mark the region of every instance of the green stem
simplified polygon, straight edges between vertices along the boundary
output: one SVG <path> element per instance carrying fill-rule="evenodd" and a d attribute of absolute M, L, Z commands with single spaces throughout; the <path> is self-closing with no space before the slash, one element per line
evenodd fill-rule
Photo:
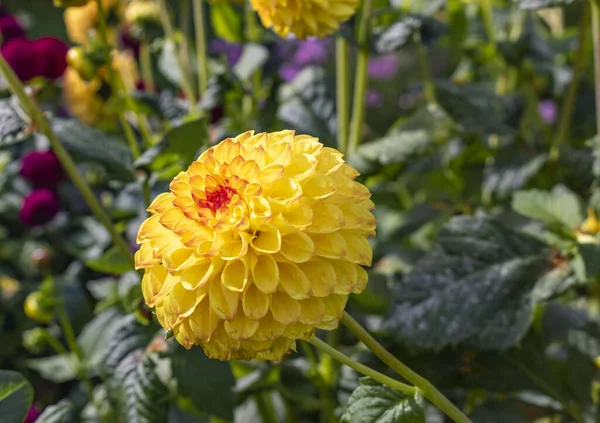
<path fill-rule="evenodd" d="M 0 70 L 7 82 L 10 89 L 19 100 L 26 113 L 30 116 L 40 132 L 46 135 L 63 168 L 73 183 L 77 188 L 81 194 L 84 200 L 94 215 L 106 228 L 115 244 L 123 255 L 133 263 L 133 255 L 129 248 L 127 243 L 116 229 L 113 223 L 100 204 L 89 186 L 77 169 L 75 163 L 52 130 L 50 125 L 45 118 L 42 111 L 38 108 L 34 101 L 28 96 L 22 84 L 5 60 L 0 55 Z"/>
<path fill-rule="evenodd" d="M 128 142 L 134 160 L 137 160 L 141 155 L 137 140 L 134 132 L 126 118 L 121 113 L 120 117 L 120 121 L 123 128 L 124 133 Z"/>
<path fill-rule="evenodd" d="M 443 395 L 435 386 L 412 370 L 400 361 L 390 353 L 378 342 L 353 318 L 345 311 L 341 322 L 380 359 L 391 368 L 411 383 L 422 392 L 424 396 L 428 399 L 456 423 L 471 423 L 468 417 Z"/>
<path fill-rule="evenodd" d="M 373 0 L 364 0 L 362 7 L 358 37 L 358 45 L 355 80 L 354 85 L 353 110 L 348 150 L 348 154 L 353 154 L 359 146 L 361 140 L 365 116 L 366 102 L 366 96 L 368 80 L 368 66 L 369 52 L 368 41 L 370 25 L 370 20 L 373 7 Z"/>
<path fill-rule="evenodd" d="M 198 84 L 200 97 L 205 92 L 208 86 L 208 67 L 206 43 L 205 28 L 204 9 L 203 0 L 193 0 L 193 10 L 195 31 L 196 43 L 196 50 L 198 65 Z"/>
<path fill-rule="evenodd" d="M 144 83 L 144 88 L 147 92 L 151 93 L 155 92 L 155 84 L 153 76 L 152 67 L 151 53 L 150 48 L 147 42 L 142 42 L 140 45 L 140 63 L 142 79 Z"/>
<path fill-rule="evenodd" d="M 436 99 L 435 88 L 431 74 L 427 56 L 427 52 L 425 47 L 422 43 L 419 36 L 417 37 L 416 50 L 423 79 L 424 87 L 424 94 L 426 101 L 430 104 L 434 104 L 437 102 Z"/>
<path fill-rule="evenodd" d="M 336 94 L 337 98 L 336 102 L 337 116 L 337 132 L 338 130 L 337 144 L 338 150 L 343 153 L 346 153 L 348 140 L 350 107 L 349 100 L 349 56 L 348 41 L 339 35 L 336 40 Z"/>
<path fill-rule="evenodd" d="M 584 5 L 584 9 L 579 26 L 578 48 L 575 56 L 572 77 L 561 107 L 560 119 L 557 127 L 556 134 L 553 140 L 549 155 L 550 160 L 557 161 L 560 153 L 559 147 L 562 142 L 566 141 L 569 137 L 572 116 L 581 77 L 585 62 L 588 45 L 588 37 L 590 26 L 590 8 Z"/>
<path fill-rule="evenodd" d="M 484 25 L 485 32 L 489 42 L 495 50 L 497 44 L 495 27 L 493 13 L 493 9 L 492 0 L 480 0 L 480 8 Z"/>
<path fill-rule="evenodd" d="M 183 59 L 181 54 L 176 54 L 177 63 L 181 73 L 181 83 L 183 91 L 193 108 L 196 102 L 192 83 L 189 75 L 185 68 Z M 178 45 L 176 39 L 174 29 L 170 19 L 165 0 L 157 0 L 161 13 L 161 21 L 166 38 L 176 49 Z"/>
<path fill-rule="evenodd" d="M 600 5 L 599 0 L 591 0 L 592 24 L 593 55 L 594 57 L 594 78 L 596 114 L 597 135 L 600 136 Z"/>
<path fill-rule="evenodd" d="M 90 400 L 93 400 L 93 386 L 84 369 L 84 358 L 81 350 L 77 342 L 75 334 L 63 304 L 61 303 L 58 310 L 59 318 L 66 340 L 70 350 L 77 357 L 77 368 L 76 370 Z"/>
<path fill-rule="evenodd" d="M 68 350 L 64 347 L 56 337 L 49 333 L 47 333 L 45 337 L 47 341 L 50 345 L 56 352 L 56 353 L 60 355 L 64 355 L 68 354 Z"/>
<path fill-rule="evenodd" d="M 146 175 L 144 178 L 143 187 L 143 195 L 145 207 L 146 210 L 150 205 L 151 203 L 151 198 L 150 179 L 150 175 Z"/>
<path fill-rule="evenodd" d="M 255 394 L 255 399 L 257 407 L 263 423 L 277 423 L 278 421 L 271 399 L 268 392 L 264 392 Z"/>
<path fill-rule="evenodd" d="M 345 355 L 315 336 L 310 342 L 314 346 L 329 355 L 336 360 L 352 368 L 358 372 L 369 377 L 374 380 L 406 394 L 412 395 L 416 392 L 416 388 L 400 382 L 374 370 L 356 361 Z"/>

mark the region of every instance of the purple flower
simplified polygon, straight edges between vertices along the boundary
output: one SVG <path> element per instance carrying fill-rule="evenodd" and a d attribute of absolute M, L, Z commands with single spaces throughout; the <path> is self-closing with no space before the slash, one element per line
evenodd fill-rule
<path fill-rule="evenodd" d="M 366 99 L 367 107 L 370 108 L 377 108 L 382 106 L 384 102 L 383 95 L 378 91 L 374 89 L 370 88 L 369 88 L 366 95 Z"/>
<path fill-rule="evenodd" d="M 368 74 L 371 78 L 381 80 L 388 80 L 394 77 L 398 71 L 399 65 L 399 61 L 397 55 L 386 55 L 384 56 L 375 57 L 370 59 L 368 65 Z"/>
<path fill-rule="evenodd" d="M 41 74 L 46 66 L 45 60 L 35 51 L 33 42 L 25 38 L 22 37 L 18 38 L 14 38 L 2 44 L 0 51 L 2 55 L 17 75 L 23 81 L 28 81 Z"/>
<path fill-rule="evenodd" d="M 49 79 L 57 79 L 62 76 L 67 67 L 66 56 L 67 55 L 68 47 L 64 42 L 56 38 L 50 37 L 43 37 L 34 41 L 33 44 L 36 53 L 42 57 L 45 62 L 41 69 L 39 76 L 43 76 Z"/>
<path fill-rule="evenodd" d="M 7 14 L 7 15 L 0 16 L 0 32 L 2 35 L 2 42 L 6 42 L 14 38 L 25 37 L 25 31 L 15 17 Z"/>
<path fill-rule="evenodd" d="M 41 411 L 34 405 L 32 405 L 28 411 L 28 413 L 23 423 L 34 423 L 38 418 L 41 414 Z"/>
<path fill-rule="evenodd" d="M 241 56 L 244 47 L 240 44 L 235 43 L 231 43 L 221 39 L 214 39 L 209 42 L 209 47 L 211 54 L 216 55 L 220 55 L 222 54 L 226 56 L 230 66 L 234 66 L 237 62 Z"/>
<path fill-rule="evenodd" d="M 59 161 L 54 152 L 50 151 L 41 152 L 33 151 L 24 156 L 21 163 L 21 176 L 30 181 L 35 188 L 55 188 L 58 183 L 64 178 L 64 173 Z"/>
<path fill-rule="evenodd" d="M 538 111 L 543 120 L 548 124 L 552 124 L 556 121 L 557 115 L 557 106 L 555 101 L 551 100 L 543 100 L 538 103 Z"/>
<path fill-rule="evenodd" d="M 310 40 L 302 41 L 297 48 L 292 59 L 295 64 L 302 67 L 314 64 L 318 64 L 326 61 L 328 53 L 325 42 L 325 40 L 317 39 L 312 39 Z"/>
<path fill-rule="evenodd" d="M 21 221 L 28 226 L 35 226 L 42 225 L 50 221 L 58 212 L 60 208 L 60 203 L 58 197 L 53 191 L 46 188 L 40 188 L 35 190 L 25 198 L 19 214 Z"/>
<path fill-rule="evenodd" d="M 299 74 L 302 69 L 303 68 L 292 63 L 285 63 L 279 68 L 279 73 L 282 79 L 286 82 L 290 82 Z"/>

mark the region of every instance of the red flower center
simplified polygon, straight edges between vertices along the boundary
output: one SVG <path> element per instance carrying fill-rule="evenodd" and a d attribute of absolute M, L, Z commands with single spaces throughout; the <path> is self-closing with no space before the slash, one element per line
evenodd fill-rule
<path fill-rule="evenodd" d="M 201 208 L 208 208 L 214 213 L 222 208 L 228 204 L 233 196 L 237 194 L 236 190 L 230 187 L 220 185 L 215 188 L 210 187 L 205 190 L 206 200 L 199 200 L 197 205 Z"/>

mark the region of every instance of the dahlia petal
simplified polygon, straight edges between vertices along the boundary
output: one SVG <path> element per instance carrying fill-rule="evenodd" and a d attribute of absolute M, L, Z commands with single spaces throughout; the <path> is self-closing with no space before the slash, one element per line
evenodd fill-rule
<path fill-rule="evenodd" d="M 280 251 L 282 247 L 282 240 L 280 232 L 278 228 L 274 226 L 268 226 L 264 228 L 265 230 L 258 231 L 255 238 L 251 240 L 251 245 L 254 250 L 260 253 L 265 254 L 272 254 L 276 253 Z"/>
<path fill-rule="evenodd" d="M 290 263 L 279 263 L 279 288 L 291 297 L 296 300 L 308 298 L 310 296 L 311 290 L 310 282 L 304 273 L 299 268 L 296 264 Z"/>
<path fill-rule="evenodd" d="M 286 206 L 298 200 L 303 194 L 303 190 L 300 184 L 295 179 L 289 178 L 281 178 L 275 183 L 269 196 L 269 202 L 282 206 Z"/>
<path fill-rule="evenodd" d="M 260 320 L 259 325 L 259 329 L 255 333 L 253 338 L 257 341 L 274 340 L 281 336 L 285 328 L 286 327 L 275 319 L 270 311 L 264 318 Z"/>
<path fill-rule="evenodd" d="M 302 182 L 302 191 L 304 195 L 314 200 L 322 200 L 332 196 L 337 190 L 336 183 L 333 179 L 326 175 L 320 174 L 316 174 Z"/>
<path fill-rule="evenodd" d="M 287 325 L 297 322 L 299 319 L 301 310 L 299 303 L 288 295 L 282 292 L 277 292 L 272 295 L 270 309 L 274 319 L 282 324 Z"/>
<path fill-rule="evenodd" d="M 314 214 L 313 209 L 309 205 L 305 204 L 298 204 L 293 209 L 283 212 L 282 215 L 289 223 L 295 229 L 299 230 L 303 230 L 310 226 L 313 222 L 313 218 Z"/>
<path fill-rule="evenodd" d="M 311 237 L 316 248 L 315 253 L 318 256 L 336 259 L 345 258 L 347 247 L 345 239 L 341 234 L 335 232 L 328 234 L 312 234 Z"/>
<path fill-rule="evenodd" d="M 224 327 L 228 335 L 237 340 L 245 340 L 251 338 L 257 330 L 259 326 L 259 322 L 251 319 L 240 312 L 232 321 L 224 321 Z"/>
<path fill-rule="evenodd" d="M 197 291 L 194 295 L 190 295 L 190 292 L 183 287 L 181 283 L 176 283 L 173 287 L 168 297 L 170 308 L 173 312 L 177 316 L 178 320 L 183 317 L 188 317 L 194 310 L 196 306 L 204 297 L 206 293 Z"/>
<path fill-rule="evenodd" d="M 251 269 L 254 285 L 263 293 L 268 294 L 276 292 L 279 282 L 279 267 L 274 258 L 269 255 L 254 256 L 254 254 L 251 259 Z"/>
<path fill-rule="evenodd" d="M 197 305 L 195 311 L 190 315 L 189 324 L 192 331 L 197 338 L 207 342 L 209 341 L 217 326 L 220 320 L 217 314 L 211 308 L 209 299 L 206 298 Z"/>
<path fill-rule="evenodd" d="M 245 260 L 234 260 L 226 263 L 226 264 L 221 275 L 221 282 L 223 287 L 231 291 L 242 292 L 245 290 L 249 280 L 248 276 L 249 270 Z"/>
<path fill-rule="evenodd" d="M 329 262 L 334 268 L 336 275 L 336 283 L 334 289 L 334 293 L 340 295 L 348 295 L 356 290 L 358 277 L 357 274 L 357 268 L 361 267 L 343 260 L 330 260 Z"/>
<path fill-rule="evenodd" d="M 353 263 L 368 266 L 370 266 L 372 261 L 372 249 L 366 237 L 362 235 L 349 231 L 342 231 L 341 234 L 343 236 L 347 246 L 347 249 L 345 259 Z"/>
<path fill-rule="evenodd" d="M 161 290 L 168 275 L 167 270 L 159 264 L 155 264 L 149 271 L 146 271 L 142 280 L 142 291 L 145 302 L 150 307 L 154 307 L 156 304 L 156 300 Z"/>
<path fill-rule="evenodd" d="M 342 157 L 343 155 L 336 150 L 332 149 L 333 148 L 324 147 L 319 153 L 316 157 L 317 163 L 316 171 L 321 172 L 329 174 L 334 172 L 341 168 L 344 163 Z"/>
<path fill-rule="evenodd" d="M 280 252 L 285 258 L 293 262 L 300 263 L 310 260 L 315 253 L 315 244 L 310 236 L 302 232 L 297 231 L 286 235 L 282 237 Z"/>
<path fill-rule="evenodd" d="M 178 271 L 185 267 L 193 266 L 207 260 L 205 258 L 195 255 L 195 249 L 189 248 L 177 248 L 170 251 L 163 256 L 163 263 L 167 270 L 171 273 Z"/>
<path fill-rule="evenodd" d="M 303 300 L 298 301 L 301 308 L 301 314 L 300 312 L 299 322 L 305 324 L 310 325 L 314 325 L 318 324 L 323 320 L 324 312 L 324 304 L 321 298 L 310 298 L 309 299 Z"/>
<path fill-rule="evenodd" d="M 318 166 L 318 162 L 316 158 L 310 155 L 306 154 L 302 154 L 300 155 L 296 155 L 292 157 L 290 162 L 286 166 L 284 170 L 285 177 L 293 178 L 298 181 L 302 181 L 307 178 L 313 175 Z"/>
<path fill-rule="evenodd" d="M 239 293 L 228 290 L 223 288 L 219 280 L 216 277 L 209 285 L 209 291 L 210 303 L 213 310 L 221 319 L 227 320 L 231 320 L 236 316 L 239 299 Z"/>
<path fill-rule="evenodd" d="M 355 288 L 353 292 L 358 294 L 362 292 L 366 287 L 368 280 L 368 275 L 367 271 L 363 268 L 359 266 L 355 265 L 355 266 L 357 273 L 357 280 Z"/>
<path fill-rule="evenodd" d="M 298 265 L 299 269 L 304 273 L 310 282 L 311 288 L 311 294 L 316 297 L 325 297 L 331 295 L 334 291 L 336 283 L 336 273 L 332 265 L 326 261 L 321 259 L 316 259 L 309 262 Z"/>
<path fill-rule="evenodd" d="M 180 277 L 183 287 L 188 290 L 194 290 L 208 283 L 214 274 L 219 270 L 220 264 L 218 258 L 212 261 L 195 265 L 183 270 Z"/>
<path fill-rule="evenodd" d="M 220 248 L 220 256 L 225 260 L 234 260 L 238 259 L 247 253 L 248 249 L 248 245 L 251 235 L 247 233 L 241 232 L 238 238 L 224 244 Z"/>
<path fill-rule="evenodd" d="M 345 226 L 345 215 L 339 207 L 333 204 L 323 202 L 314 205 L 312 209 L 313 214 L 312 225 L 305 229 L 307 233 L 319 233 L 323 234 L 337 231 Z"/>
<path fill-rule="evenodd" d="M 162 193 L 155 198 L 148 208 L 147 211 L 153 214 L 163 213 L 173 206 L 173 201 L 175 197 L 171 192 L 165 192 L 167 193 Z"/>
<path fill-rule="evenodd" d="M 269 310 L 270 302 L 269 296 L 260 291 L 255 285 L 250 285 L 246 291 L 242 294 L 242 304 L 244 313 L 249 319 L 258 320 L 263 319 Z"/>

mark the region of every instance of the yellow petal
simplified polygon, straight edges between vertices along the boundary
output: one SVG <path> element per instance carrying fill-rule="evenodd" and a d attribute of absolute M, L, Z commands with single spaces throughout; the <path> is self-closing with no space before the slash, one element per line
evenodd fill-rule
<path fill-rule="evenodd" d="M 206 298 L 198 304 L 189 318 L 189 324 L 191 329 L 197 338 L 207 342 L 209 341 L 216 328 L 218 323 L 220 320 L 216 313 L 211 308 L 209 299 Z"/>
<path fill-rule="evenodd" d="M 224 288 L 232 291 L 243 292 L 248 284 L 249 278 L 248 279 L 249 270 L 245 260 L 234 260 L 226 263 L 225 267 L 221 275 L 221 282 Z"/>
<path fill-rule="evenodd" d="M 266 315 L 269 309 L 270 299 L 268 295 L 260 291 L 255 285 L 251 285 L 243 294 L 242 299 L 242 303 L 244 314 L 249 318 L 255 320 L 260 320 Z"/>
<path fill-rule="evenodd" d="M 318 297 L 323 297 L 333 294 L 336 283 L 336 273 L 332 265 L 322 259 L 315 259 L 305 263 L 297 265 L 301 271 L 305 274 L 309 281 L 312 295 Z"/>
<path fill-rule="evenodd" d="M 256 237 L 251 241 L 251 245 L 253 249 L 260 253 L 267 254 L 272 254 L 276 253 L 281 249 L 281 245 L 282 241 L 281 236 L 279 229 L 273 226 L 269 226 L 264 228 L 267 230 L 256 231 Z"/>
<path fill-rule="evenodd" d="M 211 307 L 219 317 L 225 320 L 232 320 L 235 316 L 237 311 L 240 293 L 232 291 L 223 288 L 221 284 L 220 278 L 215 278 L 210 282 L 209 289 L 209 295 Z"/>
<path fill-rule="evenodd" d="M 313 297 L 305 300 L 298 301 L 301 308 L 301 314 L 300 312 L 299 322 L 305 324 L 310 325 L 314 325 L 318 324 L 323 320 L 324 312 L 324 304 L 322 299 Z"/>
<path fill-rule="evenodd" d="M 298 231 L 286 235 L 282 237 L 281 248 L 281 254 L 287 259 L 296 263 L 300 263 L 308 261 L 315 253 L 315 245 L 311 237 L 304 233 Z"/>
<path fill-rule="evenodd" d="M 341 233 L 346 243 L 347 249 L 345 259 L 353 263 L 368 266 L 370 266 L 372 261 L 372 249 L 366 237 L 351 231 L 342 231 Z"/>
<path fill-rule="evenodd" d="M 286 293 L 291 297 L 298 300 L 308 298 L 311 292 L 310 282 L 304 273 L 299 268 L 296 264 L 290 263 L 278 263 L 279 267 L 279 273 L 280 277 L 279 282 L 279 289 Z"/>
<path fill-rule="evenodd" d="M 247 317 L 244 314 L 240 313 L 231 321 L 227 321 L 224 323 L 224 327 L 228 335 L 235 339 L 240 340 L 244 340 L 252 337 L 257 330 L 259 326 L 259 322 L 251 319 Z"/>
<path fill-rule="evenodd" d="M 277 292 L 271 296 L 271 304 L 270 309 L 274 319 L 282 324 L 287 325 L 297 322 L 299 319 L 301 310 L 298 302 L 285 293 Z"/>
<path fill-rule="evenodd" d="M 251 260 L 252 270 L 252 276 L 254 284 L 261 292 L 268 294 L 276 292 L 279 282 L 279 267 L 273 257 L 268 255 L 262 255 L 260 256 L 252 256 Z"/>

